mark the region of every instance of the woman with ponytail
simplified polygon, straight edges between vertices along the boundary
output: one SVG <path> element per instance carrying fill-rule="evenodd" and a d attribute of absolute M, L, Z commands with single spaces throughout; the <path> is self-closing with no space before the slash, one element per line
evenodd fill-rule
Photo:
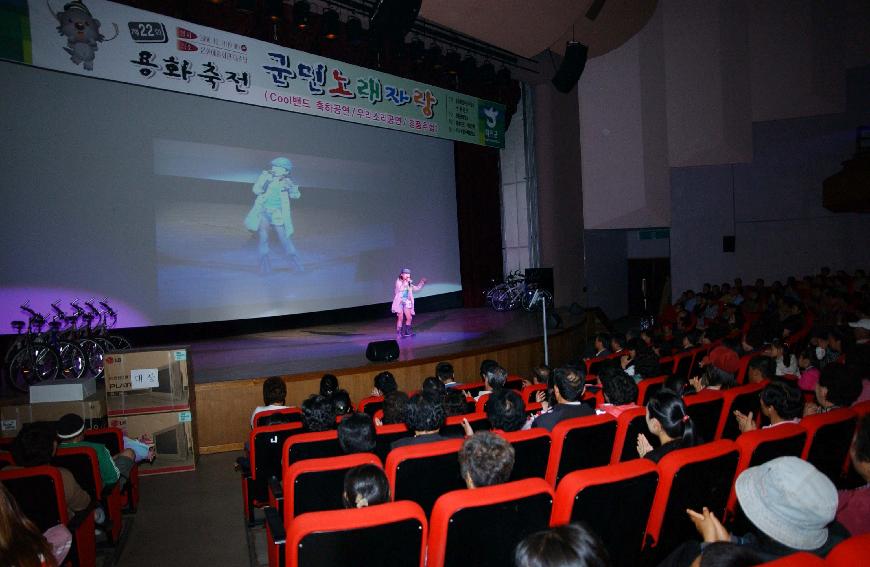
<path fill-rule="evenodd" d="M 637 449 L 639 456 L 657 462 L 666 454 L 673 450 L 690 447 L 700 444 L 701 440 L 695 432 L 693 423 L 681 398 L 672 392 L 661 390 L 654 395 L 647 404 L 646 421 L 648 429 L 660 441 L 660 446 L 654 449 L 646 436 L 642 433 L 638 434 L 637 443 Z"/>

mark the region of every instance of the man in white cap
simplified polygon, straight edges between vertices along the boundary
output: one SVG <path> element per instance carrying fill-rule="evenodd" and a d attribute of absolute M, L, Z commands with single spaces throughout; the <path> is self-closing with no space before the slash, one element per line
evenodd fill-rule
<path fill-rule="evenodd" d="M 758 466 L 746 469 L 736 480 L 735 491 L 740 507 L 752 526 L 752 531 L 740 537 L 729 534 L 720 521 L 705 506 L 701 512 L 686 510 L 704 542 L 688 542 L 675 550 L 660 566 L 687 566 L 698 560 L 707 544 L 714 542 L 729 542 L 750 548 L 765 562 L 801 551 L 809 552 L 824 557 L 839 542 L 849 537 L 849 532 L 835 520 L 838 502 L 837 489 L 829 479 L 811 464 L 796 457 L 787 456 L 774 459 Z"/>
<path fill-rule="evenodd" d="M 104 485 L 111 485 L 119 482 L 123 486 L 137 457 L 132 449 L 124 449 L 113 457 L 103 444 L 85 441 L 84 431 L 85 423 L 82 417 L 73 413 L 62 416 L 57 422 L 56 431 L 60 447 L 90 447 L 96 452 L 101 480 Z"/>

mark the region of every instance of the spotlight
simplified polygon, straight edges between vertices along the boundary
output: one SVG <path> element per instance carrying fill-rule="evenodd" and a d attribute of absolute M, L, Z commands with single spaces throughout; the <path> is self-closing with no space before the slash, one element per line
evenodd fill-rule
<path fill-rule="evenodd" d="M 460 61 L 460 57 L 458 53 L 453 50 L 449 50 L 446 54 L 444 60 L 444 64 L 448 73 L 452 75 L 456 75 L 458 73 Z"/>
<path fill-rule="evenodd" d="M 321 23 L 321 36 L 326 39 L 333 40 L 337 38 L 340 25 L 339 14 L 334 10 L 328 9 L 322 14 Z"/>
<path fill-rule="evenodd" d="M 293 21 L 297 28 L 303 30 L 307 28 L 310 22 L 310 12 L 311 8 L 309 2 L 305 0 L 297 0 L 294 4 L 292 10 Z"/>
<path fill-rule="evenodd" d="M 348 19 L 346 23 L 345 29 L 348 43 L 352 45 L 357 45 L 363 41 L 363 34 L 362 23 L 360 19 L 354 15 L 351 15 Z"/>

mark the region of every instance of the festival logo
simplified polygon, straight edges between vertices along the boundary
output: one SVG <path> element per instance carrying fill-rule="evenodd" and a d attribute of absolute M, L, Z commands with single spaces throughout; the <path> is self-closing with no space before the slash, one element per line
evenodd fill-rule
<path fill-rule="evenodd" d="M 76 65 L 81 65 L 85 70 L 92 71 L 94 67 L 94 61 L 100 43 L 115 39 L 119 33 L 118 25 L 113 22 L 114 36 L 107 38 L 101 33 L 101 21 L 94 17 L 84 3 L 79 0 L 75 0 L 64 5 L 62 11 L 54 12 L 49 1 L 47 6 L 58 23 L 57 30 L 60 35 L 66 38 L 68 44 L 63 48 L 70 56 L 70 60 Z"/>

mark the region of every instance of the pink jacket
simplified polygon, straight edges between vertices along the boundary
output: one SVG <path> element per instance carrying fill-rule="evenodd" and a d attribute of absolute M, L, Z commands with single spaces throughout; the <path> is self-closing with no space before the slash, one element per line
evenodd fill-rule
<path fill-rule="evenodd" d="M 400 278 L 396 279 L 394 297 L 391 308 L 392 313 L 399 313 L 403 310 L 401 304 L 402 298 L 402 294 L 405 288 L 405 282 Z M 413 292 L 421 290 L 424 284 L 422 283 L 416 285 L 407 285 L 409 291 L 408 298 L 411 303 L 411 314 L 414 315 L 414 301 Z"/>

